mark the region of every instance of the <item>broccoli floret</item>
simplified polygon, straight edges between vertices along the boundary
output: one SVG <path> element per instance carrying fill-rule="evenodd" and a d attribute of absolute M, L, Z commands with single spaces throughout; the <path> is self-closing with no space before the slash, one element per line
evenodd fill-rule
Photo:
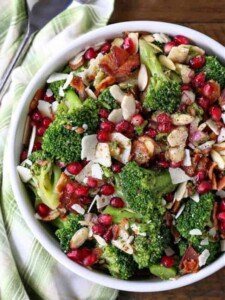
<path fill-rule="evenodd" d="M 123 168 L 120 174 L 121 184 L 123 194 L 126 201 L 130 208 L 144 216 L 153 215 L 155 210 L 160 211 L 164 214 L 164 209 L 161 203 L 161 197 L 165 194 L 174 191 L 175 187 L 172 183 L 170 175 L 167 170 L 150 170 L 140 167 L 137 163 L 133 161 L 126 164 Z"/>
<path fill-rule="evenodd" d="M 31 161 L 33 162 L 31 163 L 35 163 L 36 161 L 40 161 L 47 160 L 51 159 L 50 155 L 44 151 L 42 150 L 38 150 L 33 152 L 32 152 L 30 156 L 27 158 Z"/>
<path fill-rule="evenodd" d="M 81 227 L 80 223 L 78 222 L 82 220 L 82 217 L 80 215 L 76 215 L 71 213 L 67 216 L 66 221 L 63 222 L 63 226 L 61 222 L 60 224 L 60 228 L 56 230 L 55 234 L 59 240 L 61 249 L 65 252 L 68 252 L 69 250 L 69 246 L 71 238 L 72 238 L 76 231 L 80 229 Z"/>
<path fill-rule="evenodd" d="M 199 239 L 198 243 L 193 244 L 193 248 L 200 254 L 205 250 L 209 250 L 210 255 L 207 260 L 206 264 L 208 264 L 214 261 L 219 256 L 220 252 L 220 241 L 216 240 L 218 241 L 209 240 L 209 241 L 208 245 L 201 245 L 200 242 L 201 240 Z"/>
<path fill-rule="evenodd" d="M 176 277 L 178 271 L 177 270 L 175 267 L 168 268 L 163 266 L 164 265 L 158 264 L 156 265 L 152 265 L 150 268 L 150 272 L 154 275 L 162 279 L 163 280 L 168 280 Z"/>
<path fill-rule="evenodd" d="M 202 232 L 206 231 L 205 230 L 205 227 L 210 220 L 211 215 L 213 207 L 214 197 L 215 196 L 211 193 L 206 193 L 200 197 L 200 201 L 198 203 L 190 199 L 189 198 L 185 206 L 184 210 L 181 215 L 177 220 L 176 227 L 179 232 L 180 232 L 181 236 L 188 240 L 191 244 L 192 243 L 198 240 L 198 236 L 192 235 L 190 235 L 190 231 L 193 229 L 198 229 Z"/>
<path fill-rule="evenodd" d="M 81 141 L 84 134 L 91 134 L 96 132 L 98 125 L 99 119 L 98 115 L 98 111 L 95 100 L 89 100 L 84 101 L 83 106 L 78 108 L 67 114 L 57 115 L 56 119 L 49 127 L 46 131 L 43 137 L 43 142 L 42 146 L 43 150 L 50 154 L 54 158 L 63 162 L 68 163 L 73 161 L 80 160 L 81 150 Z M 82 133 L 77 133 L 72 128 L 76 127 L 80 128 L 86 125 L 87 129 Z"/>
<path fill-rule="evenodd" d="M 157 110 L 164 111 L 169 113 L 173 113 L 179 105 L 181 98 L 181 92 L 180 85 L 177 81 L 171 80 L 164 73 L 161 65 L 155 53 L 153 48 L 146 42 L 143 40 L 139 40 L 140 53 L 141 61 L 145 64 L 148 70 L 151 75 L 145 96 L 144 101 L 144 106 L 149 109 L 153 110 Z"/>
<path fill-rule="evenodd" d="M 113 246 L 107 245 L 101 250 L 103 250 L 101 258 L 105 260 L 106 264 L 106 267 L 112 276 L 118 278 L 126 280 L 133 276 L 136 266 L 132 256 L 125 253 Z"/>
<path fill-rule="evenodd" d="M 54 209 L 58 207 L 59 203 L 59 195 L 56 191 L 55 189 L 58 181 L 61 175 L 61 169 L 55 165 L 49 160 L 47 160 L 39 166 L 38 161 L 31 166 L 32 178 L 29 182 L 29 184 L 31 188 L 40 200 L 45 204 L 52 209 Z"/>
<path fill-rule="evenodd" d="M 49 83 L 48 88 L 53 92 L 55 99 L 59 101 L 63 99 L 63 98 L 64 97 L 60 96 L 59 91 L 60 91 L 60 87 L 63 87 L 64 83 L 65 85 L 66 80 L 61 80 L 57 81 Z M 73 87 L 72 87 L 69 85 L 64 92 L 70 90 L 74 90 Z"/>
<path fill-rule="evenodd" d="M 200 69 L 197 71 L 202 72 L 204 72 L 206 75 L 206 80 L 210 80 L 211 79 L 218 82 L 220 84 L 221 88 L 224 88 L 225 86 L 225 68 L 219 61 L 216 56 L 206 56 L 206 62 L 204 66 Z"/>
<path fill-rule="evenodd" d="M 98 103 L 99 107 L 101 107 L 111 110 L 118 108 L 119 108 L 119 104 L 112 96 L 109 90 L 110 89 L 105 89 L 98 97 Z"/>

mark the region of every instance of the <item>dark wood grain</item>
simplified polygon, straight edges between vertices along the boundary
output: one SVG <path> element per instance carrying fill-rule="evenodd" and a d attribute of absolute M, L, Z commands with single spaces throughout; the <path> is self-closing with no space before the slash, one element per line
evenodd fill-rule
<path fill-rule="evenodd" d="M 178 23 L 197 30 L 210 36 L 225 46 L 225 0 L 141 0 L 115 0 L 115 9 L 109 23 L 114 23 L 126 21 L 139 20 L 151 20 Z M 194 300 L 225 300 L 225 268 L 224 268 L 211 276 L 199 282 L 186 287 L 170 291 L 155 293 L 138 293 L 120 292 L 118 300 Z"/>

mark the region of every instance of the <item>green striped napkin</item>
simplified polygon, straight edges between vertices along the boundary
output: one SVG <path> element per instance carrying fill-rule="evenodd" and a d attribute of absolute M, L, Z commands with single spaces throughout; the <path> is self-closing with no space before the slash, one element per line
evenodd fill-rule
<path fill-rule="evenodd" d="M 13 118 L 13 112 L 24 90 L 31 79 L 44 62 L 51 56 L 79 35 L 83 33 L 105 25 L 113 9 L 114 0 L 90 0 L 82 5 L 75 1 L 63 12 L 46 25 L 36 36 L 34 41 L 21 66 L 14 71 L 10 88 L 0 108 L 0 175 L 2 179 L 2 185 L 0 217 L 0 300 L 7 300 L 42 299 L 46 300 L 95 299 L 101 300 L 116 299 L 117 291 L 94 284 L 72 273 L 57 262 L 48 254 L 34 237 L 25 223 L 18 208 L 11 189 L 7 165 L 7 136 L 10 123 Z M 21 40 L 26 21 L 25 0 L 0 0 L 0 77 L 6 68 Z"/>

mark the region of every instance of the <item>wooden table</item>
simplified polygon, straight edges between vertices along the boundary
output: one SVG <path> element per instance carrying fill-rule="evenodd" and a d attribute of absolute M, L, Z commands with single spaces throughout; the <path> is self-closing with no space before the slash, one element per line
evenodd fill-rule
<path fill-rule="evenodd" d="M 225 46 L 225 0 L 157 0 L 115 0 L 115 9 L 109 23 L 115 23 L 124 21 L 141 20 L 147 20 L 164 21 L 182 24 L 207 34 L 221 43 Z M 183 288 L 167 292 L 155 293 L 137 293 L 121 292 L 117 300 L 145 300 L 149 299 L 160 300 L 225 300 L 225 268 L 215 274 L 199 282 Z"/>

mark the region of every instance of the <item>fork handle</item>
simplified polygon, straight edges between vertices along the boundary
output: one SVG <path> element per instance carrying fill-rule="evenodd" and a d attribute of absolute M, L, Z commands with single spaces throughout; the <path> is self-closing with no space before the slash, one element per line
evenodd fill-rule
<path fill-rule="evenodd" d="M 11 76 L 10 76 L 15 67 L 19 65 L 21 62 L 31 43 L 35 34 L 31 29 L 30 31 L 29 25 L 23 39 L 13 58 L 10 63 L 5 72 L 3 76 L 0 80 L 0 104 L 1 104 L 3 97 L 9 86 L 11 78 Z"/>

